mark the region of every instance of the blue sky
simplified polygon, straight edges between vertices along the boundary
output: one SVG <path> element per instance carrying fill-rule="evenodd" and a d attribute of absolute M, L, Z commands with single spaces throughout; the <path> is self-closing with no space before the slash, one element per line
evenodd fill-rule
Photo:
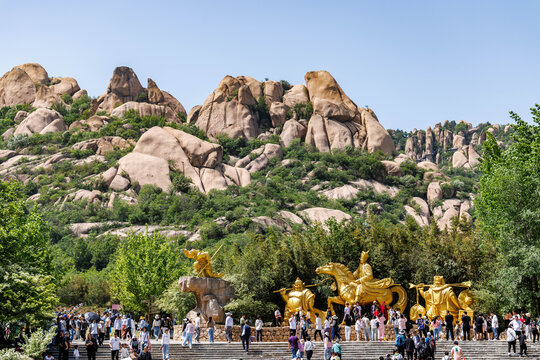
<path fill-rule="evenodd" d="M 514 110 L 526 116 L 529 107 L 540 101 L 540 40 L 539 1 L 279 1 L 26 1 L 0 1 L 0 49 L 0 74 L 16 65 L 27 62 L 40 62 L 51 76 L 73 76 L 93 97 L 104 93 L 115 66 L 126 65 L 132 67 L 145 87 L 147 76 L 180 100 L 187 109 L 202 103 L 225 75 L 245 75 L 260 79 L 287 80 L 293 84 L 304 83 L 305 72 L 313 70 L 328 70 L 358 105 L 368 105 L 374 109 L 384 127 L 405 129 L 424 128 L 446 119 L 479 122 L 509 122 L 507 111 Z"/>

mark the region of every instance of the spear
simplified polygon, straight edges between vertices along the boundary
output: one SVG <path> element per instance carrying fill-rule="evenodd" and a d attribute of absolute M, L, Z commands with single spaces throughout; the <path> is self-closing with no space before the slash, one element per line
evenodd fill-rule
<path fill-rule="evenodd" d="M 200 277 L 202 273 L 208 265 L 210 265 L 211 262 L 219 251 L 220 251 L 224 244 L 223 242 L 218 249 L 215 252 L 208 263 L 199 271 L 199 275 Z"/>

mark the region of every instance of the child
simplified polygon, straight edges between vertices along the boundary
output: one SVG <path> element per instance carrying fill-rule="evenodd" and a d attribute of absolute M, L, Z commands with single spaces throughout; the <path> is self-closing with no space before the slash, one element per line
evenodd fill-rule
<path fill-rule="evenodd" d="M 443 360 L 450 360 L 449 352 L 447 351 L 445 351 L 444 356 L 442 359 Z"/>
<path fill-rule="evenodd" d="M 122 346 L 120 354 L 120 359 L 128 359 L 130 358 L 130 354 L 126 343 L 123 343 Z"/>
<path fill-rule="evenodd" d="M 332 352 L 330 360 L 340 360 L 339 354 L 334 352 Z"/>
<path fill-rule="evenodd" d="M 74 345 L 73 355 L 75 360 L 79 360 L 80 354 L 78 349 L 78 345 Z"/>
<path fill-rule="evenodd" d="M 527 337 L 525 333 L 524 335 L 524 332 L 521 332 L 519 336 L 518 335 L 520 350 L 520 357 L 523 357 L 523 355 L 528 356 L 527 354 L 527 350 L 526 341 Z"/>
<path fill-rule="evenodd" d="M 47 350 L 45 358 L 43 359 L 48 360 L 54 360 L 54 358 L 50 352 L 48 351 Z"/>
<path fill-rule="evenodd" d="M 299 342 L 299 346 L 298 351 L 297 358 L 302 359 L 304 355 L 305 343 L 304 339 L 301 339 Z"/>

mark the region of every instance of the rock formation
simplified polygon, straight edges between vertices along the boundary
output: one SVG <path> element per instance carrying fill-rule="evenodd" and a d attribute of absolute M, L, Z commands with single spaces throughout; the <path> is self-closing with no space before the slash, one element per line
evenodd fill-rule
<path fill-rule="evenodd" d="M 222 279 L 216 278 L 188 276 L 184 276 L 179 279 L 178 285 L 181 291 L 194 293 L 196 300 L 196 307 L 185 316 L 193 321 L 197 313 L 200 313 L 203 320 L 207 321 L 210 315 L 216 323 L 224 323 L 225 317 L 224 307 L 228 302 L 234 298 L 234 290 L 229 282 Z"/>

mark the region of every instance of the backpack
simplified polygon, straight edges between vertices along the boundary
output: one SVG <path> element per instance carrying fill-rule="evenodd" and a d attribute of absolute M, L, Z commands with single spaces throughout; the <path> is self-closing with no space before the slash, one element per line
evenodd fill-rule
<path fill-rule="evenodd" d="M 403 346 L 405 341 L 403 336 L 401 335 L 399 335 L 396 340 L 396 344 L 395 345 L 399 347 L 402 347 Z"/>
<path fill-rule="evenodd" d="M 433 351 L 435 351 L 435 342 L 433 338 L 431 338 L 428 343 L 429 349 Z"/>
<path fill-rule="evenodd" d="M 424 357 L 427 356 L 428 348 L 426 343 L 421 343 L 418 350 L 418 354 L 420 357 Z"/>

